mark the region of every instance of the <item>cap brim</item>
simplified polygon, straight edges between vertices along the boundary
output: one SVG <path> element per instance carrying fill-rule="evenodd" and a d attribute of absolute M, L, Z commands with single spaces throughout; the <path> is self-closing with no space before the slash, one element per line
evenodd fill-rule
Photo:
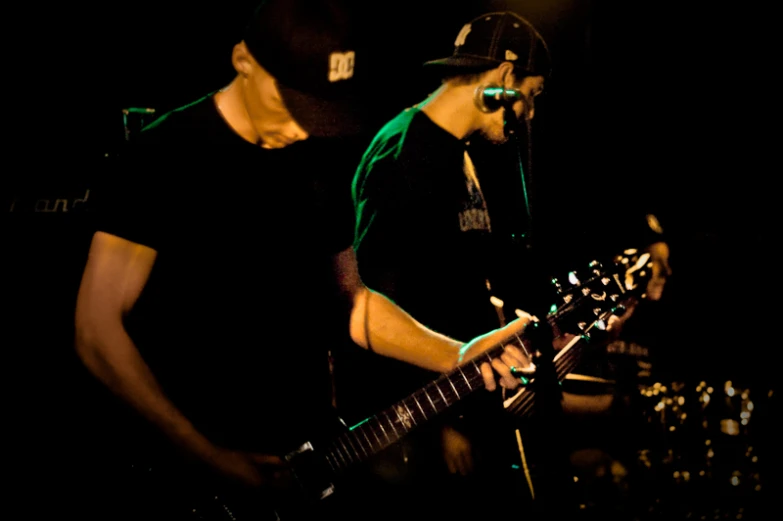
<path fill-rule="evenodd" d="M 423 65 L 429 69 L 457 70 L 474 71 L 476 72 L 491 69 L 497 67 L 501 62 L 484 57 L 461 55 L 453 55 L 448 57 L 440 59 L 425 62 Z"/>
<path fill-rule="evenodd" d="M 305 92 L 278 84 L 279 91 L 285 105 L 296 122 L 310 135 L 314 137 L 344 137 L 355 136 L 363 131 L 363 112 L 359 106 L 359 100 L 354 96 L 345 95 L 339 98 L 327 99 Z"/>

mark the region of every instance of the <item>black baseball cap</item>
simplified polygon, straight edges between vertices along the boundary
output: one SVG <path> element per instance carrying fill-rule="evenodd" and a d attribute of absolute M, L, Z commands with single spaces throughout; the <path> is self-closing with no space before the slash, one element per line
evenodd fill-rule
<path fill-rule="evenodd" d="M 249 51 L 259 64 L 275 78 L 284 103 L 297 123 L 311 135 L 318 137 L 335 137 L 357 135 L 362 129 L 362 110 L 358 105 L 360 89 L 357 85 L 356 57 L 359 43 L 350 11 L 343 2 L 311 0 L 266 0 L 257 7 L 250 22 L 246 27 L 243 39 Z"/>
<path fill-rule="evenodd" d="M 429 61 L 424 64 L 428 68 L 436 68 L 444 74 L 480 72 L 494 68 L 506 61 L 514 63 L 516 74 L 525 75 L 541 75 L 548 78 L 551 73 L 551 60 L 549 50 L 543 38 L 529 22 L 512 11 L 486 13 L 464 25 L 456 38 L 454 52 L 450 57 Z"/>

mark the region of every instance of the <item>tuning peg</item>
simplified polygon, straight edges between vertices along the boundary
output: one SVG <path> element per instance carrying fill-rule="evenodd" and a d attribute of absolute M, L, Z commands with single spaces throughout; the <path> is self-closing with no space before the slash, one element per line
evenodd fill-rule
<path fill-rule="evenodd" d="M 551 280 L 552 285 L 555 287 L 555 290 L 558 295 L 562 294 L 563 290 L 562 286 L 559 280 L 559 279 L 553 277 Z"/>
<path fill-rule="evenodd" d="M 568 279 L 568 280 L 572 285 L 576 286 L 580 285 L 580 281 L 575 271 L 569 272 Z"/>

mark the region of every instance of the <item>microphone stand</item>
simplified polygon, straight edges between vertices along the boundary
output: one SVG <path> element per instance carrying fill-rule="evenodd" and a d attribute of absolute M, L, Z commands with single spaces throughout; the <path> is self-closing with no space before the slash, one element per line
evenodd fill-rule
<path fill-rule="evenodd" d="M 567 438 L 563 430 L 564 411 L 562 402 L 563 394 L 554 363 L 555 350 L 553 346 L 554 332 L 546 326 L 546 321 L 542 320 L 526 334 L 531 342 L 531 349 L 537 369 L 530 390 L 535 393 L 535 421 L 526 431 L 531 435 L 533 449 L 532 453 L 537 454 L 538 463 L 535 510 L 542 515 L 550 516 L 559 512 L 569 516 L 574 506 L 563 500 L 563 491 L 574 486 L 571 478 L 569 454 L 564 442 Z M 538 241 L 534 234 L 533 217 L 530 136 L 529 121 L 520 122 L 511 105 L 507 104 L 504 111 L 504 132 L 514 150 L 515 164 L 522 187 L 526 220 L 521 239 L 532 269 L 533 283 L 526 284 L 532 291 L 535 301 L 548 297 L 548 292 L 537 248 Z M 543 319 L 550 310 L 535 305 L 530 311 Z M 523 153 L 523 140 L 527 147 L 526 162 Z"/>
<path fill-rule="evenodd" d="M 512 104 L 507 104 L 504 108 L 504 133 L 511 143 L 515 153 L 516 165 L 523 192 L 524 205 L 526 214 L 526 222 L 521 235 L 527 250 L 532 250 L 533 246 L 533 225 L 532 202 L 532 183 L 530 162 L 529 132 L 526 132 L 528 146 L 527 149 L 527 168 L 522 153 L 522 130 L 523 126 L 512 107 Z M 529 126 L 527 120 L 525 120 L 525 131 L 529 130 Z"/>

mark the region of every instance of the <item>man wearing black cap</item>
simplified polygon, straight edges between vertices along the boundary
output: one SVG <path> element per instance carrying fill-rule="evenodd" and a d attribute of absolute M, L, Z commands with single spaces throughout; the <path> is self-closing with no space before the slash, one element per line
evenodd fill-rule
<path fill-rule="evenodd" d="M 493 12 L 481 16 L 464 25 L 456 38 L 454 55 L 425 64 L 442 78 L 442 85 L 424 101 L 400 113 L 380 130 L 365 153 L 354 177 L 354 199 L 357 210 L 357 235 L 355 244 L 361 276 L 370 285 L 378 288 L 433 329 L 457 338 L 471 338 L 479 331 L 498 326 L 498 309 L 492 304 L 489 272 L 498 260 L 488 253 L 493 226 L 467 141 L 479 137 L 497 145 L 506 141 L 505 118 L 532 119 L 535 99 L 542 91 L 550 68 L 549 51 L 542 37 L 528 21 L 512 12 Z M 498 395 L 483 397 L 490 403 L 413 439 L 395 462 L 408 461 L 399 471 L 389 476 L 390 462 L 378 467 L 378 475 L 394 484 L 404 476 L 412 476 L 412 493 L 421 493 L 422 502 L 444 517 L 469 519 L 479 514 L 470 503 L 454 499 L 466 494 L 476 494 L 476 484 L 484 490 L 511 490 L 512 499 L 496 508 L 521 516 L 520 502 L 529 496 L 522 473 L 511 468 L 520 461 L 511 429 L 498 428 L 503 404 Z M 336 362 L 338 403 L 360 416 L 380 405 L 392 402 L 432 376 L 426 372 L 399 364 L 369 352 L 343 354 Z M 370 388 L 371 381 L 359 370 L 374 366 L 372 392 L 358 393 L 353 389 Z M 492 93 L 509 98 L 505 108 L 492 108 Z M 420 483 L 444 484 L 442 497 Z"/>
<path fill-rule="evenodd" d="M 470 338 L 478 332 L 507 319 L 508 307 L 497 297 L 497 280 L 505 280 L 496 268 L 510 248 L 503 248 L 482 188 L 483 177 L 474 166 L 472 140 L 483 137 L 484 143 L 501 144 L 509 140 L 509 124 L 521 119 L 523 129 L 534 117 L 536 99 L 550 74 L 551 60 L 545 40 L 527 20 L 512 12 L 490 12 L 466 23 L 456 36 L 453 55 L 424 64 L 442 79 L 442 85 L 424 101 L 400 113 L 380 130 L 365 153 L 355 175 L 353 189 L 357 215 L 356 248 L 362 279 L 414 314 L 428 326 L 456 338 Z M 468 503 L 443 499 L 475 492 L 474 483 L 482 483 L 488 492 L 510 484 L 515 500 L 506 504 L 513 515 L 520 502 L 535 496 L 547 516 L 556 514 L 556 508 L 571 509 L 568 492 L 558 484 L 572 480 L 566 459 L 568 448 L 556 438 L 546 443 L 529 444 L 527 457 L 514 439 L 512 429 L 497 418 L 502 417 L 502 400 L 495 400 L 417 438 L 409 438 L 406 450 L 377 470 L 377 475 L 393 484 L 402 476 L 411 477 L 413 494 L 420 483 L 443 483 L 444 494 L 432 500 L 434 511 L 442 511 L 444 502 L 454 505 L 448 516 L 469 519 L 477 515 Z M 431 375 L 366 352 L 346 354 L 341 365 L 338 359 L 338 402 L 361 415 L 408 392 L 410 388 Z M 570 399 L 567 392 L 563 403 L 568 411 L 590 410 L 605 403 L 602 396 L 595 404 Z M 521 470 L 512 472 L 512 466 L 523 467 L 531 458 L 543 462 L 536 477 L 521 477 Z M 374 393 L 355 394 L 351 389 L 371 386 L 364 373 L 352 372 L 350 367 L 373 368 Z M 390 479 L 388 468 L 402 461 L 406 463 Z M 535 453 L 560 452 L 556 460 Z M 533 297 L 513 295 L 517 301 L 526 298 L 534 306 Z M 442 455 L 441 461 L 433 461 L 432 454 Z M 403 487 L 392 485 L 392 494 Z M 462 494 L 459 485 L 468 486 Z"/>
<path fill-rule="evenodd" d="M 350 36 L 350 21 L 334 2 L 271 1 L 262 4 L 231 57 L 237 76 L 227 87 L 161 117 L 139 134 L 128 153 L 120 193 L 93 239 L 76 306 L 76 348 L 87 369 L 155 428 L 144 434 L 158 442 L 170 441 L 207 467 L 250 487 L 273 488 L 286 481 L 287 469 L 281 458 L 321 426 L 332 397 L 327 348 L 346 336 L 363 348 L 441 373 L 495 345 L 500 337 L 521 329 L 530 317 L 522 318 L 496 334 L 469 343 L 453 340 L 422 326 L 388 299 L 362 285 L 353 252 L 354 214 L 348 187 L 341 188 L 331 171 L 339 159 L 326 148 L 302 143 L 310 136 L 347 136 L 357 131 L 357 121 L 351 118 L 352 85 L 362 61 Z M 510 346 L 499 360 L 481 364 L 481 377 L 489 390 L 497 386 L 492 367 L 499 373 L 500 386 L 517 387 L 518 381 L 508 366 L 530 367 L 522 351 Z M 115 504 L 108 518 L 117 519 L 128 505 Z M 135 430 L 128 443 L 140 444 L 142 432 Z M 177 490 L 177 480 L 161 478 L 167 487 Z M 106 450 L 118 448 L 110 437 Z"/>

